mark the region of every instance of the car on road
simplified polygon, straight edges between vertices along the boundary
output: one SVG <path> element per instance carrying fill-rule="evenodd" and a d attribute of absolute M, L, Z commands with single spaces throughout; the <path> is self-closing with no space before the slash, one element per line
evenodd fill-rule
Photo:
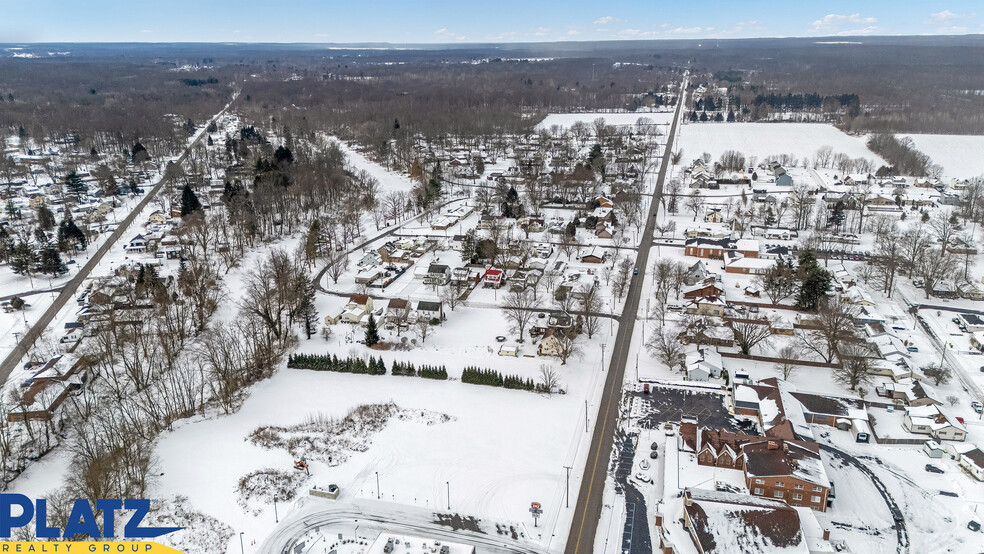
<path fill-rule="evenodd" d="M 638 275 L 638 273 L 639 273 L 637 268 L 636 267 L 633 271 L 633 275 Z"/>
<path fill-rule="evenodd" d="M 654 442 L 651 443 L 651 450 L 657 450 L 658 448 L 658 443 L 654 441 Z"/>
<path fill-rule="evenodd" d="M 913 345 L 911 345 L 906 348 L 908 352 L 917 352 L 919 351 L 917 346 Z"/>
<path fill-rule="evenodd" d="M 635 479 L 636 479 L 641 482 L 646 483 L 651 483 L 652 481 L 651 477 L 645 473 L 643 472 L 637 472 L 635 475 Z"/>
<path fill-rule="evenodd" d="M 931 464 L 926 464 L 924 469 L 928 472 L 940 474 L 946 473 L 942 469 L 938 467 Z"/>
<path fill-rule="evenodd" d="M 658 459 L 658 451 L 656 450 L 652 450 L 650 453 L 650 458 L 653 459 Z"/>
<path fill-rule="evenodd" d="M 974 401 L 970 404 L 972 408 L 976 413 L 981 414 L 984 409 L 984 405 L 983 407 L 980 401 Z"/>

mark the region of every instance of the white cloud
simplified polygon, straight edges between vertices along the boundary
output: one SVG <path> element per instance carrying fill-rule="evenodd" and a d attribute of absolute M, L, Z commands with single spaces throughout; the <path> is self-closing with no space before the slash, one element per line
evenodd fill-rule
<path fill-rule="evenodd" d="M 464 40 L 466 37 L 450 31 L 446 28 L 442 28 L 434 31 L 434 35 L 444 38 L 449 38 L 457 40 Z"/>
<path fill-rule="evenodd" d="M 930 20 L 936 23 L 948 23 L 955 20 L 975 18 L 977 13 L 958 14 L 954 13 L 947 9 L 940 12 L 930 14 Z"/>
<path fill-rule="evenodd" d="M 532 35 L 536 37 L 540 37 L 545 36 L 550 33 L 551 29 L 549 28 L 543 27 L 539 27 L 535 29 L 534 29 L 532 33 Z"/>
<path fill-rule="evenodd" d="M 869 24 L 876 23 L 877 19 L 873 17 L 863 17 L 858 13 L 847 15 L 829 14 L 820 19 L 813 21 L 812 24 L 814 30 L 822 30 L 840 27 L 849 24 Z"/>
<path fill-rule="evenodd" d="M 151 33 L 154 31 L 145 29 L 140 31 L 142 33 Z"/>
<path fill-rule="evenodd" d="M 671 29 L 667 32 L 671 34 L 691 34 L 698 33 L 702 31 L 702 27 L 696 26 L 698 27 L 678 27 Z"/>
<path fill-rule="evenodd" d="M 570 36 L 575 36 L 580 34 L 580 31 L 573 29 L 567 31 L 567 35 Z"/>
<path fill-rule="evenodd" d="M 852 36 L 869 35 L 874 33 L 879 28 L 876 26 L 867 26 L 867 27 L 856 29 L 843 30 L 836 33 L 835 32 L 835 36 Z"/>
<path fill-rule="evenodd" d="M 606 25 L 611 23 L 620 22 L 624 20 L 611 16 L 604 16 L 597 19 L 593 22 L 596 25 Z"/>

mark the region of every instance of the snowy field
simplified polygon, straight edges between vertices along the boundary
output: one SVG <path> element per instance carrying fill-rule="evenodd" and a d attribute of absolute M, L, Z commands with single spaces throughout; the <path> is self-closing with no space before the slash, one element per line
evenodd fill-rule
<path fill-rule="evenodd" d="M 661 112 L 639 112 L 617 113 L 595 112 L 573 113 L 550 113 L 536 128 L 548 130 L 555 125 L 559 127 L 568 128 L 576 122 L 580 121 L 590 125 L 598 118 L 603 118 L 608 125 L 635 125 L 641 117 L 649 119 L 654 123 L 666 125 L 672 121 L 673 111 L 665 111 Z"/>
<path fill-rule="evenodd" d="M 966 135 L 950 135 L 915 134 L 911 135 L 901 135 L 912 139 L 916 148 L 929 156 L 935 164 L 941 165 L 944 169 L 944 178 L 970 178 L 984 175 L 984 136 Z"/>
<path fill-rule="evenodd" d="M 813 157 L 818 149 L 824 146 L 830 146 L 834 153 L 843 153 L 853 158 L 873 159 L 882 164 L 880 159 L 867 148 L 863 138 L 847 135 L 831 125 L 808 123 L 693 123 L 680 126 L 675 150 L 683 150 L 684 162 L 700 157 L 702 153 L 710 153 L 713 161 L 718 159 L 725 150 L 736 150 L 748 158 L 755 156 L 760 161 L 767 157 L 790 153 L 799 160 L 805 157 Z"/>

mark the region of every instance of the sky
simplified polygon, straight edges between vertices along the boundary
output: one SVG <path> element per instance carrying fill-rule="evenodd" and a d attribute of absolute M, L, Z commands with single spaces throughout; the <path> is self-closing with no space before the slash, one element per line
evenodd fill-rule
<path fill-rule="evenodd" d="M 0 43 L 23 42 L 227 42 L 338 43 L 369 42 L 410 43 L 533 42 L 559 41 L 892 35 L 976 34 L 984 32 L 984 3 L 978 1 L 843 0 L 770 2 L 757 0 L 729 1 L 599 0 L 346 0 L 280 0 L 159 0 L 155 2 L 102 0 L 0 0 Z"/>

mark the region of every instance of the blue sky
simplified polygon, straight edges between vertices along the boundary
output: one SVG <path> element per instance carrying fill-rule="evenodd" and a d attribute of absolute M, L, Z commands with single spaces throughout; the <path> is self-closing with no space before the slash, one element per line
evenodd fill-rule
<path fill-rule="evenodd" d="M 445 43 L 692 38 L 725 38 L 815 36 L 956 34 L 984 33 L 984 4 L 979 1 L 824 1 L 820 2 L 715 1 L 617 0 L 601 1 L 428 0 L 270 1 L 241 0 L 113 1 L 0 0 L 0 42 L 343 42 Z"/>

